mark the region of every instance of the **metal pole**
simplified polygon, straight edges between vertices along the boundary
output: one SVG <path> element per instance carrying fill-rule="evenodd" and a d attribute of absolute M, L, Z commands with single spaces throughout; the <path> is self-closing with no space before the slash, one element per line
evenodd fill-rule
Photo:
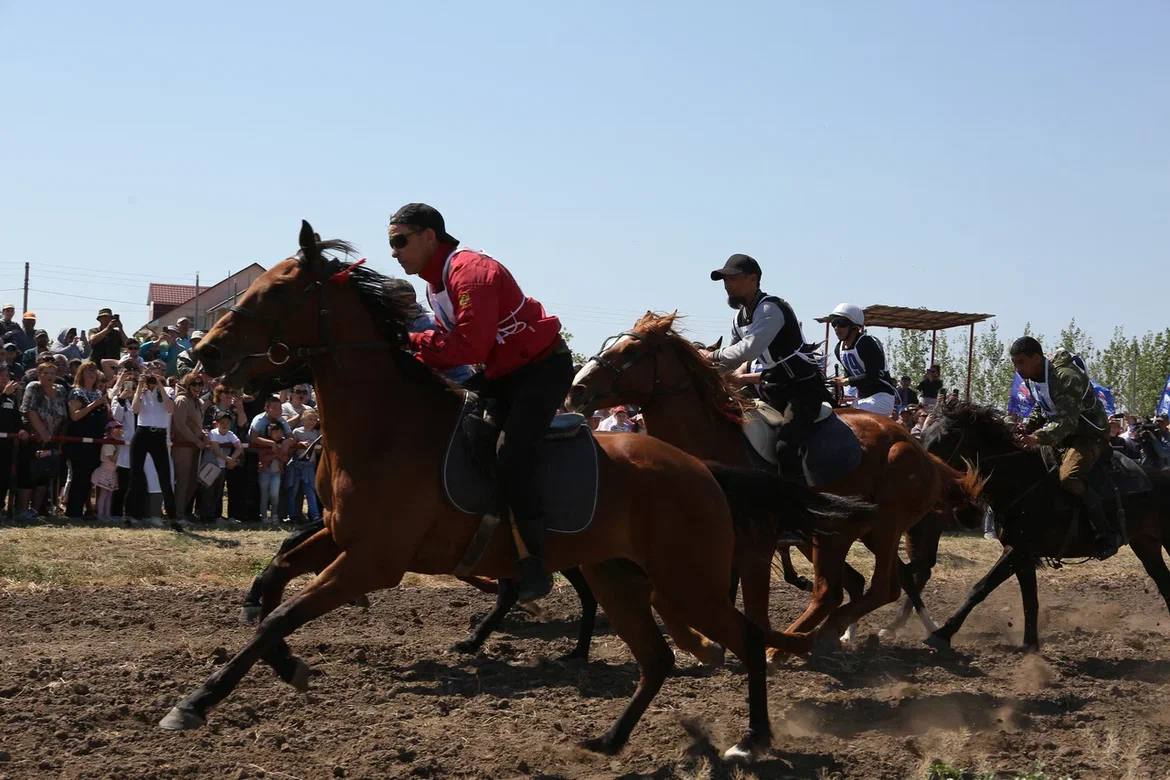
<path fill-rule="evenodd" d="M 932 330 L 931 355 L 930 362 L 928 367 L 935 365 L 935 358 L 937 339 L 937 330 Z"/>
<path fill-rule="evenodd" d="M 825 322 L 825 330 L 823 366 L 823 371 L 827 376 L 827 369 L 829 357 L 829 335 L 830 325 L 828 321 Z"/>
<path fill-rule="evenodd" d="M 969 336 L 969 346 L 968 361 L 966 385 L 965 400 L 969 403 L 971 399 L 971 392 L 972 374 L 974 354 L 974 344 L 975 324 L 971 322 Z"/>
<path fill-rule="evenodd" d="M 198 271 L 195 276 L 194 316 L 193 319 L 194 328 L 199 330 L 203 329 L 199 316 L 200 279 Z"/>
<path fill-rule="evenodd" d="M 25 261 L 24 268 L 23 304 L 22 314 L 24 311 L 28 311 L 29 307 L 28 301 L 29 283 L 29 274 L 30 264 Z"/>

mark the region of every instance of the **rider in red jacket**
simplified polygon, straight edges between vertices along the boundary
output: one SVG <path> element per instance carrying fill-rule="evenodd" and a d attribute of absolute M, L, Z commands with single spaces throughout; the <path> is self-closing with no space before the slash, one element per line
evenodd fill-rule
<path fill-rule="evenodd" d="M 401 207 L 390 219 L 389 238 L 392 253 L 406 273 L 420 275 L 427 283 L 427 297 L 438 327 L 408 336 L 421 361 L 438 370 L 465 364 L 483 364 L 485 381 L 480 395 L 492 402 L 492 412 L 504 436 L 498 455 L 497 468 L 501 500 L 510 509 L 528 555 L 517 562 L 519 600 L 530 601 L 544 597 L 552 587 L 543 559 L 544 534 L 538 511 L 533 481 L 541 442 L 548 427 L 569 390 L 573 375 L 571 354 L 560 335 L 560 320 L 548 314 L 537 300 L 525 296 L 507 269 L 493 258 L 474 250 L 458 249 L 458 241 L 446 232 L 444 219 L 437 210 L 427 204 L 413 203 Z"/>

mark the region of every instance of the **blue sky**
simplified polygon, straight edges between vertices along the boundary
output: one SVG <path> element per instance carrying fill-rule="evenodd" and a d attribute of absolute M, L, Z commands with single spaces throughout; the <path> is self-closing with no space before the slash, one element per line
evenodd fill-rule
<path fill-rule="evenodd" d="M 684 312 L 697 339 L 725 333 L 732 314 L 706 273 L 735 251 L 753 254 L 765 268 L 765 288 L 789 299 L 805 322 L 845 300 L 996 313 L 1006 336 L 1028 321 L 1052 336 L 1073 314 L 1100 343 L 1118 323 L 1135 332 L 1167 326 L 1164 276 L 1170 243 L 1170 3 L 908 3 L 411 3 L 102 4 L 0 2 L 0 80 L 6 107 L 0 127 L 0 291 L 18 303 L 23 261 L 32 262 L 31 304 L 49 329 L 86 323 L 106 300 L 137 324 L 145 319 L 146 281 L 214 281 L 254 260 L 268 265 L 293 251 L 300 218 L 308 218 L 323 236 L 349 238 L 381 271 L 398 271 L 385 242 L 386 217 L 404 201 L 427 200 L 445 213 L 451 233 L 506 262 L 528 292 L 559 314 L 585 353 L 648 309 Z"/>

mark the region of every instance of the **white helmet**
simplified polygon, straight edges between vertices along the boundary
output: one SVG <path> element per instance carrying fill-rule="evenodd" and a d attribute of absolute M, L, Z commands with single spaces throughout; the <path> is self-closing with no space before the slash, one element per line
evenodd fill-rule
<path fill-rule="evenodd" d="M 835 317 L 841 317 L 849 321 L 859 327 L 864 327 L 865 323 L 864 316 L 864 312 L 861 307 L 854 304 L 846 303 L 841 303 L 836 306 L 830 314 L 830 318 Z"/>

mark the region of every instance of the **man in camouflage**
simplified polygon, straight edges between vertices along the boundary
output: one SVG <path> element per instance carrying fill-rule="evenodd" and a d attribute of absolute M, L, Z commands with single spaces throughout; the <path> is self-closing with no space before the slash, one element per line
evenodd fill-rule
<path fill-rule="evenodd" d="M 1027 383 L 1035 405 L 1024 426 L 1030 432 L 1022 438 L 1028 446 L 1048 445 L 1061 451 L 1059 478 L 1061 487 L 1081 500 L 1087 511 L 1087 518 L 1095 533 L 1099 557 L 1103 559 L 1115 554 L 1122 541 L 1121 534 L 1106 518 L 1101 498 L 1088 482 L 1087 477 L 1096 462 L 1109 452 L 1108 419 L 1102 403 L 1093 388 L 1083 363 L 1075 355 L 1060 349 L 1049 359 L 1044 356 L 1040 343 L 1034 338 L 1025 335 L 1012 343 L 1010 353 L 1014 368 Z"/>

